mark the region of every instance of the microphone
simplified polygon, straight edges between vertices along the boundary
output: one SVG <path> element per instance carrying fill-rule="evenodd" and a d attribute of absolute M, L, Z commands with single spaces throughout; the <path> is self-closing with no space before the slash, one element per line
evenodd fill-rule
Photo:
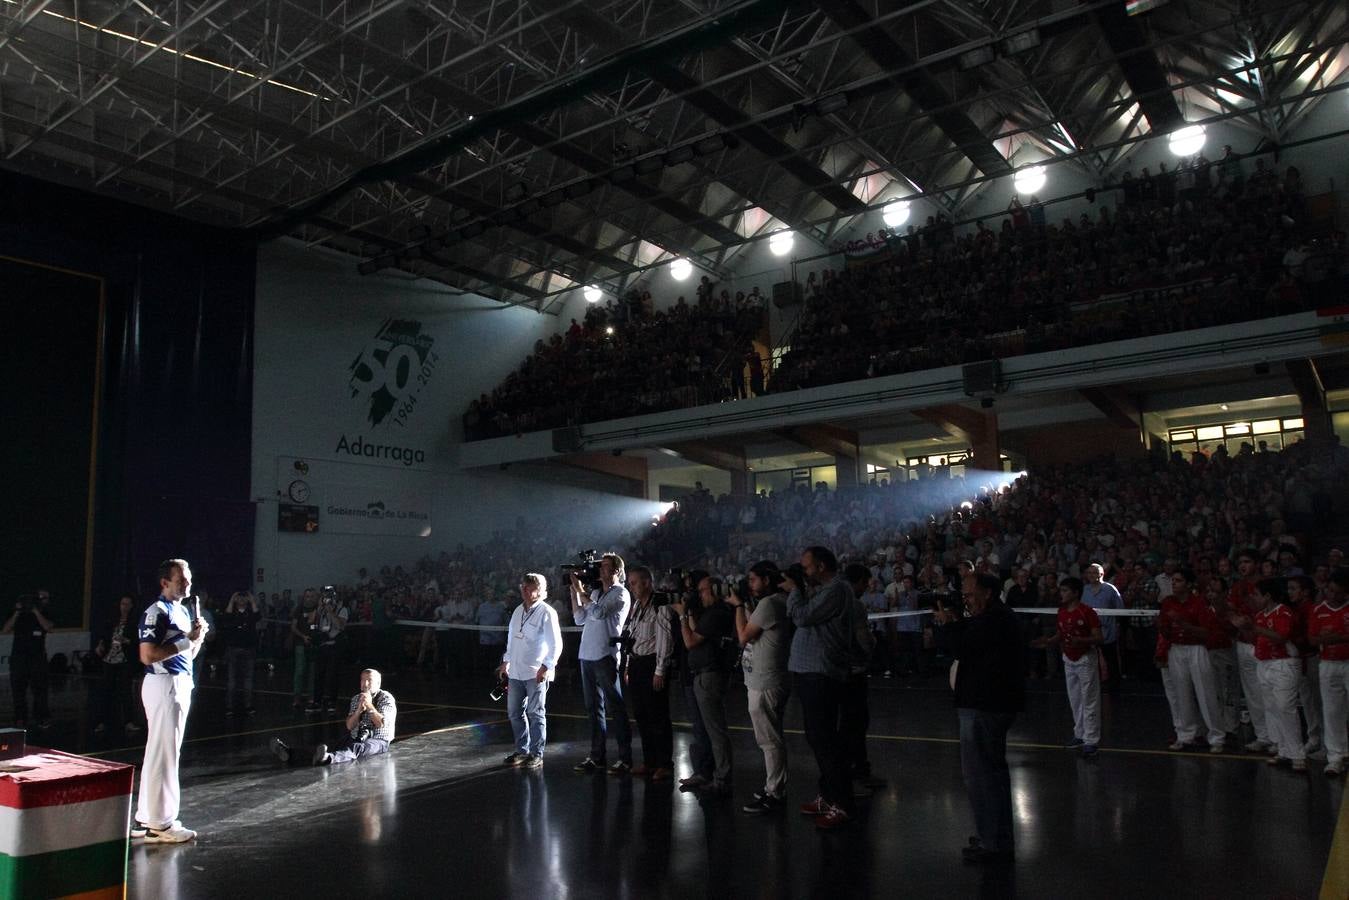
<path fill-rule="evenodd" d="M 193 604 L 194 610 L 194 621 L 201 618 L 201 603 L 199 595 L 192 595 L 190 598 Z"/>

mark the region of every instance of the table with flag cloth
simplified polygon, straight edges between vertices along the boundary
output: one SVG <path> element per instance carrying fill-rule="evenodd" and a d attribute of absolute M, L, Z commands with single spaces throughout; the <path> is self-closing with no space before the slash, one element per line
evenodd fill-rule
<path fill-rule="evenodd" d="M 79 898 L 83 900 L 108 900 L 125 897 L 130 816 L 134 767 L 76 756 L 52 750 L 30 747 L 26 756 L 0 761 L 0 898 Z"/>

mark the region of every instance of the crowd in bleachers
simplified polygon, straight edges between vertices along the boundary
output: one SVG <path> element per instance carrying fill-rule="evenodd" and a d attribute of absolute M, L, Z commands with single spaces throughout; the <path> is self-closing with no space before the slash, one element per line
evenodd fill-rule
<path fill-rule="evenodd" d="M 588 309 L 583 321 L 572 320 L 567 332 L 536 343 L 533 353 L 492 392 L 473 401 L 463 420 L 467 439 L 505 435 L 721 401 L 735 396 L 734 373 L 741 373 L 738 389 L 744 393 L 744 356 L 764 325 L 763 304 L 757 290 L 733 295 L 703 277 L 692 305 L 681 296 L 668 310 L 653 311 L 649 293 L 634 292 Z"/>
<path fill-rule="evenodd" d="M 1243 159 L 1228 151 L 1216 164 L 1199 155 L 1156 171 L 1124 172 L 1117 182 L 1092 194 L 1093 212 L 1051 222 L 1052 204 L 1015 199 L 995 230 L 982 221 L 962 233 L 942 215 L 900 232 L 883 229 L 839 249 L 849 254 L 847 266 L 807 274 L 805 308 L 775 368 L 749 345 L 765 321 L 758 292 L 733 297 L 704 278 L 692 306 L 681 299 L 667 311 L 653 312 L 649 291 L 593 308 L 564 334 L 537 344 L 534 353 L 494 391 L 473 402 L 464 419 L 467 437 L 474 439 L 709 403 L 772 392 L 1241 321 L 1310 308 L 1324 302 L 1328 284 L 1346 278 L 1346 237 L 1308 210 L 1299 170 L 1289 165 L 1280 174 L 1262 158 Z"/>
<path fill-rule="evenodd" d="M 1186 159 L 1176 171 L 1126 173 L 1112 193 L 1117 204 L 1050 223 L 1045 206 L 1034 200 L 1024 208 L 1016 199 L 997 231 L 978 221 L 974 230 L 960 235 L 942 217 L 901 235 L 883 231 L 867 246 L 873 252 L 843 270 L 828 269 L 808 284 L 811 301 L 771 384 L 776 391 L 1196 328 L 1298 311 L 1316 305 L 1327 281 L 1340 278 L 1345 261 L 1344 233 L 1313 236 L 1307 224 L 1299 170 L 1290 165 L 1280 178 L 1258 158 L 1249 176 L 1231 155 L 1218 165 Z"/>

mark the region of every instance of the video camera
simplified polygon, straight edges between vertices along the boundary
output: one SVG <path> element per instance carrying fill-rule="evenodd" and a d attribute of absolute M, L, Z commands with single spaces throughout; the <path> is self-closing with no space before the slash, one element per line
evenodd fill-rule
<path fill-rule="evenodd" d="M 589 589 L 601 589 L 603 585 L 600 574 L 600 568 L 602 555 L 593 549 L 587 549 L 577 554 L 580 563 L 560 565 L 562 583 L 569 583 L 570 575 L 574 573 L 583 585 Z"/>

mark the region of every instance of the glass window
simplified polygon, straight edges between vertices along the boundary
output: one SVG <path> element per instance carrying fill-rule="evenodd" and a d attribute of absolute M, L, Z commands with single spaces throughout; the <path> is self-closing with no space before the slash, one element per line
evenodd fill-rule
<path fill-rule="evenodd" d="M 1302 429 L 1304 426 L 1304 422 L 1302 418 L 1283 419 L 1283 429 L 1286 431 L 1296 429 Z"/>
<path fill-rule="evenodd" d="M 1180 441 L 1193 441 L 1195 437 L 1194 430 L 1179 430 L 1170 432 L 1170 438 L 1172 443 Z"/>
<path fill-rule="evenodd" d="M 1251 434 L 1251 427 L 1250 423 L 1235 423 L 1230 425 L 1225 426 L 1225 432 L 1227 436 Z"/>
<path fill-rule="evenodd" d="M 1280 429 L 1280 425 L 1279 420 L 1264 420 L 1253 422 L 1253 434 L 1268 434 L 1277 433 Z"/>
<path fill-rule="evenodd" d="M 1198 437 L 1201 442 L 1210 441 L 1223 438 L 1224 430 L 1222 426 L 1210 426 L 1197 429 L 1197 433 Z"/>

